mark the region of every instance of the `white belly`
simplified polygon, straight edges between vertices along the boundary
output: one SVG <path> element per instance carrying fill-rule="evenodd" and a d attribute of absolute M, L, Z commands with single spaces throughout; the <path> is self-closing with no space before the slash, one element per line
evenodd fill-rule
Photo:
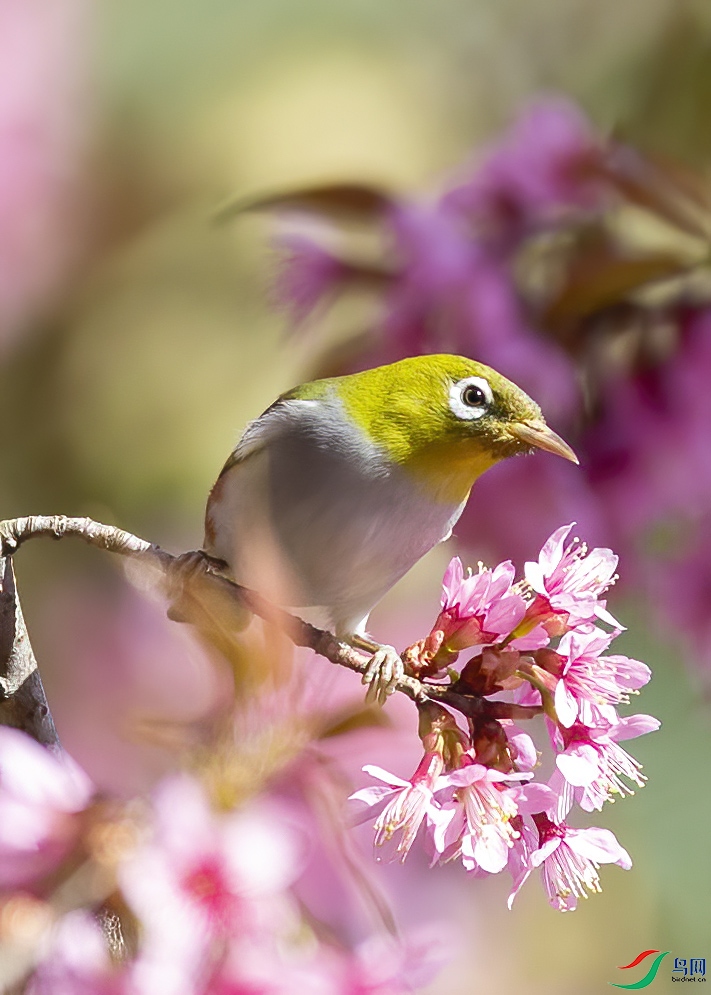
<path fill-rule="evenodd" d="M 374 471 L 372 466 L 359 467 L 359 462 L 303 437 L 289 438 L 288 434 L 234 465 L 219 479 L 209 505 L 207 551 L 228 561 L 235 579 L 287 605 L 326 607 L 339 634 L 354 632 L 379 600 L 426 552 L 449 535 L 464 506 L 431 501 L 402 468 L 395 466 Z"/>

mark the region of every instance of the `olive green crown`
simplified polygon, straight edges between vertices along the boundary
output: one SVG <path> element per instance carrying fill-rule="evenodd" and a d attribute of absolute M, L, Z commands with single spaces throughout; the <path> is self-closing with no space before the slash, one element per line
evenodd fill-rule
<path fill-rule="evenodd" d="M 360 429 L 396 463 L 406 465 L 431 450 L 465 444 L 468 450 L 477 449 L 488 457 L 487 465 L 527 448 L 507 431 L 511 423 L 542 418 L 540 408 L 515 384 L 486 365 L 457 355 L 441 354 L 407 358 L 392 364 L 341 377 L 315 381 L 298 387 L 286 394 L 284 398 L 319 399 L 335 394 L 341 401 L 347 414 Z M 469 420 L 457 417 L 449 404 L 450 390 L 453 384 L 472 376 L 484 378 L 492 389 L 493 401 L 485 417 Z"/>

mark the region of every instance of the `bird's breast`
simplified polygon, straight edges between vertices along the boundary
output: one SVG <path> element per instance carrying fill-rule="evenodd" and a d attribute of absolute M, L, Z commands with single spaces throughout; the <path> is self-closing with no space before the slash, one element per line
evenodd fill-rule
<path fill-rule="evenodd" d="M 232 466 L 217 483 L 208 511 L 208 551 L 228 561 L 237 580 L 287 604 L 326 606 L 338 626 L 347 627 L 347 620 L 366 613 L 426 552 L 448 535 L 461 513 L 467 495 L 434 495 L 407 470 L 387 461 L 354 430 L 340 428 L 332 444 L 320 424 L 318 432 L 283 430 L 263 450 Z"/>

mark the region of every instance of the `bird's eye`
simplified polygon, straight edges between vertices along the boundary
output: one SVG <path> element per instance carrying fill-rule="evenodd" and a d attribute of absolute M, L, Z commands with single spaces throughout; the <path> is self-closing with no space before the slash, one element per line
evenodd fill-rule
<path fill-rule="evenodd" d="M 450 409 L 457 418 L 465 420 L 475 420 L 485 416 L 493 402 L 493 393 L 487 380 L 482 377 L 472 376 L 451 385 L 449 399 Z"/>
<path fill-rule="evenodd" d="M 481 387 L 474 384 L 469 384 L 462 390 L 461 397 L 464 404 L 471 407 L 478 407 L 485 406 L 487 402 L 484 392 Z"/>

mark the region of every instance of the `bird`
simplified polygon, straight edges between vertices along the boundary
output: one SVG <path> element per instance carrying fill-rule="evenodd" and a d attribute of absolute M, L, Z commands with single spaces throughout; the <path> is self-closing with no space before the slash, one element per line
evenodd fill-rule
<path fill-rule="evenodd" d="M 206 507 L 203 551 L 233 580 L 287 607 L 324 609 L 336 637 L 373 655 L 363 676 L 368 700 L 384 703 L 404 673 L 401 657 L 391 645 L 377 643 L 367 632 L 368 616 L 377 603 L 431 548 L 450 537 L 478 477 L 500 460 L 539 449 L 578 463 L 572 448 L 546 424 L 540 408 L 519 386 L 486 365 L 458 355 L 419 355 L 364 371 L 305 383 L 286 392 L 247 426 L 211 490 Z"/>

